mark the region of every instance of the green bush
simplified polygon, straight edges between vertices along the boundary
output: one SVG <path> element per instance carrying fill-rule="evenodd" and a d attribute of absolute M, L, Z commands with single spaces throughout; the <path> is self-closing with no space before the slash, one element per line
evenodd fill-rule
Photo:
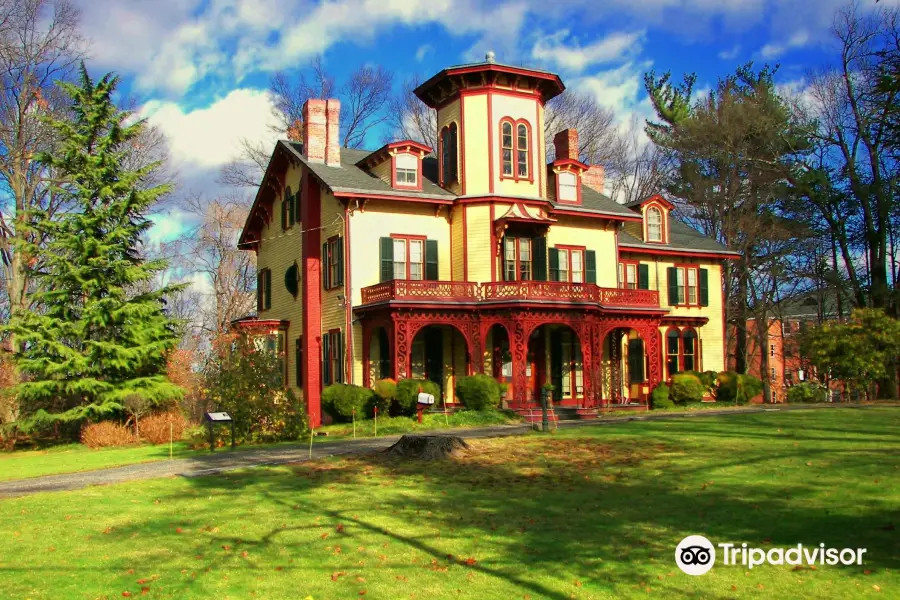
<path fill-rule="evenodd" d="M 397 382 L 391 378 L 387 378 L 376 381 L 373 387 L 374 394 L 373 403 L 378 409 L 379 413 L 387 415 L 392 405 L 395 401 L 397 396 Z M 372 411 L 367 410 L 367 414 Z"/>
<path fill-rule="evenodd" d="M 357 418 L 363 418 L 367 407 L 373 401 L 374 393 L 371 389 L 355 385 L 336 383 L 324 388 L 322 395 L 322 401 L 323 409 L 336 421 L 351 421 L 355 412 Z"/>
<path fill-rule="evenodd" d="M 788 388 L 787 395 L 787 402 L 792 403 L 808 403 L 825 402 L 827 398 L 827 392 L 825 388 L 808 382 L 804 382 Z"/>
<path fill-rule="evenodd" d="M 402 414 L 411 415 L 415 415 L 418 393 L 422 392 L 434 395 L 436 404 L 439 404 L 441 395 L 439 386 L 435 383 L 429 380 L 421 379 L 402 379 L 397 384 L 397 395 L 396 400 Z"/>
<path fill-rule="evenodd" d="M 722 402 L 740 404 L 746 404 L 753 398 L 762 393 L 763 385 L 761 380 L 751 375 L 746 375 L 728 371 L 729 372 L 722 372 L 718 374 L 718 385 L 716 389 L 716 400 Z"/>
<path fill-rule="evenodd" d="M 669 396 L 672 402 L 678 405 L 701 402 L 704 394 L 707 388 L 696 375 L 689 373 L 677 373 L 672 378 L 672 383 Z"/>
<path fill-rule="evenodd" d="M 663 409 L 674 408 L 675 405 L 669 397 L 669 386 L 664 383 L 659 383 L 654 389 L 651 394 L 651 404 L 654 409 Z"/>
<path fill-rule="evenodd" d="M 500 386 L 494 378 L 483 374 L 475 374 L 477 375 L 459 377 L 455 386 L 456 396 L 469 410 L 489 410 L 496 409 L 500 402 Z"/>

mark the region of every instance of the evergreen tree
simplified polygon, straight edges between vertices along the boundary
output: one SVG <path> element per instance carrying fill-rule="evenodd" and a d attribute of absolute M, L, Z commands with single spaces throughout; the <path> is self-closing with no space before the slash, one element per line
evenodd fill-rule
<path fill-rule="evenodd" d="M 171 184 L 152 186 L 147 182 L 159 162 L 132 171 L 127 168 L 128 143 L 141 134 L 143 121 L 129 123 L 129 113 L 118 110 L 112 99 L 119 80 L 110 73 L 94 84 L 82 63 L 79 84 L 60 83 L 72 102 L 70 120 L 48 120 L 61 141 L 55 151 L 36 157 L 42 163 L 60 173 L 63 183 L 54 193 L 67 195 L 74 210 L 52 220 L 38 213 L 35 224 L 49 241 L 45 247 L 25 248 L 31 256 L 42 256 L 42 267 L 32 273 L 37 286 L 34 305 L 41 308 L 15 313 L 8 328 L 23 344 L 14 358 L 25 379 L 16 389 L 26 423 L 70 422 L 120 413 L 126 397 L 137 395 L 153 403 L 178 398 L 182 391 L 164 376 L 167 355 L 177 344 L 176 322 L 165 313 L 165 297 L 180 289 L 176 285 L 154 289 L 156 278 L 167 266 L 165 261 L 143 259 L 139 250 L 142 235 L 153 225 L 146 217 L 149 209 L 172 188 Z"/>

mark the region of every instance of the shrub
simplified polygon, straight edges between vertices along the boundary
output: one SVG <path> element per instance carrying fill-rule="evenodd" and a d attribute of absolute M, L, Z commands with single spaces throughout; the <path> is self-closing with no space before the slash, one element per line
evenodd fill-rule
<path fill-rule="evenodd" d="M 386 414 L 388 413 L 397 396 L 397 382 L 389 377 L 375 382 L 373 389 L 374 393 L 373 404 L 378 407 L 379 412 Z M 367 407 L 367 414 L 370 412 Z"/>
<path fill-rule="evenodd" d="M 659 383 L 654 389 L 651 394 L 651 404 L 654 409 L 664 409 L 673 408 L 675 405 L 669 397 L 669 386 L 665 383 Z"/>
<path fill-rule="evenodd" d="M 808 382 L 804 382 L 788 388 L 787 395 L 787 401 L 790 403 L 806 403 L 825 402 L 827 398 L 827 391 L 822 387 Z"/>
<path fill-rule="evenodd" d="M 107 447 L 123 446 L 134 443 L 135 439 L 132 431 L 125 426 L 117 422 L 111 421 L 103 421 L 98 423 L 86 424 L 81 431 L 81 442 L 92 449 Z"/>
<path fill-rule="evenodd" d="M 707 388 L 696 375 L 689 373 L 677 373 L 672 378 L 672 383 L 669 396 L 672 402 L 678 405 L 685 405 L 689 403 L 701 402 L 704 394 Z"/>
<path fill-rule="evenodd" d="M 257 349 L 256 345 L 246 338 L 228 335 L 215 340 L 211 355 L 204 368 L 203 376 L 207 395 L 207 406 L 212 409 L 228 412 L 234 420 L 235 435 L 237 442 L 265 442 L 297 439 L 306 429 L 306 412 L 303 405 L 290 390 L 285 391 L 283 384 L 283 362 L 274 352 Z"/>
<path fill-rule="evenodd" d="M 434 395 L 436 403 L 439 403 L 441 395 L 439 386 L 435 383 L 429 380 L 421 379 L 402 379 L 397 384 L 397 403 L 402 414 L 411 415 L 415 414 L 417 401 L 418 393 L 422 392 Z"/>
<path fill-rule="evenodd" d="M 703 385 L 707 394 L 708 393 L 714 396 L 717 382 L 718 373 L 714 371 L 706 371 L 702 372 L 694 371 L 686 371 L 683 373 L 692 375 L 698 378 Z"/>
<path fill-rule="evenodd" d="M 181 440 L 189 423 L 181 412 L 173 410 L 173 411 L 156 413 L 144 418 L 139 421 L 138 430 L 141 438 L 152 444 L 161 444 L 168 443 L 170 439 L 170 424 L 171 426 L 171 437 L 176 441 Z"/>
<path fill-rule="evenodd" d="M 350 384 L 336 383 L 324 388 L 322 395 L 322 404 L 327 413 L 336 421 L 351 421 L 354 413 L 360 418 L 365 417 L 365 409 L 373 401 L 374 393 L 371 389 Z"/>
<path fill-rule="evenodd" d="M 718 385 L 716 389 L 716 401 L 740 404 L 746 404 L 753 398 L 761 393 L 763 389 L 763 385 L 761 380 L 751 375 L 746 375 L 728 371 L 719 373 L 718 378 Z"/>
<path fill-rule="evenodd" d="M 455 388 L 457 398 L 470 410 L 487 410 L 496 409 L 500 402 L 500 386 L 494 378 L 483 374 L 475 374 L 477 375 L 458 377 Z"/>

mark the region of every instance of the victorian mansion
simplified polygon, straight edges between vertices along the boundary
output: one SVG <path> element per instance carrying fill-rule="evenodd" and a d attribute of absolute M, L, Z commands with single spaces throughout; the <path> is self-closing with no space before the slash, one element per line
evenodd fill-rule
<path fill-rule="evenodd" d="M 589 409 L 606 405 L 644 405 L 654 385 L 681 370 L 723 370 L 725 356 L 722 265 L 736 255 L 670 216 L 672 205 L 659 195 L 623 206 L 604 195 L 604 167 L 580 162 L 577 130 L 558 131 L 553 137 L 554 161 L 546 160 L 544 125 L 544 104 L 565 90 L 561 79 L 553 73 L 496 63 L 490 54 L 485 62 L 445 68 L 415 90 L 417 98 L 436 111 L 438 149 L 410 140 L 396 140 L 372 152 L 339 147 L 339 101 L 310 99 L 304 107 L 302 141 L 278 141 L 238 244 L 258 255 L 258 312 L 235 324 L 269 340 L 284 358 L 285 383 L 305 397 L 312 426 L 319 425 L 321 389 L 335 381 L 367 386 L 380 378 L 428 378 L 440 384 L 446 402 L 453 403 L 455 377 L 483 372 L 507 383 L 510 407 L 534 406 L 545 383 L 552 383 L 554 402 Z"/>

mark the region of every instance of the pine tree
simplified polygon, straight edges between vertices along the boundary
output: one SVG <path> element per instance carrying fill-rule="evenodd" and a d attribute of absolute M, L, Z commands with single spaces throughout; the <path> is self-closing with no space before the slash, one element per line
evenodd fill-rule
<path fill-rule="evenodd" d="M 43 257 L 41 270 L 32 272 L 37 288 L 34 298 L 37 309 L 15 313 L 8 328 L 23 344 L 14 358 L 25 380 L 16 389 L 26 422 L 69 422 L 112 415 L 121 412 L 125 398 L 136 394 L 154 404 L 179 397 L 182 391 L 164 376 L 167 355 L 177 344 L 176 322 L 165 313 L 165 298 L 180 288 L 176 286 L 153 287 L 167 264 L 162 260 L 146 260 L 140 253 L 141 238 L 152 225 L 146 216 L 150 208 L 173 187 L 169 184 L 152 186 L 147 182 L 159 162 L 131 171 L 126 166 L 128 143 L 140 134 L 145 122 L 129 122 L 130 114 L 117 109 L 112 99 L 119 80 L 110 73 L 94 84 L 82 63 L 79 84 L 59 83 L 72 101 L 71 119 L 48 121 L 61 141 L 54 152 L 37 156 L 38 161 L 60 173 L 64 182 L 55 192 L 67 195 L 73 211 L 51 220 L 40 214 L 34 219 L 49 241 L 45 247 L 26 248 L 30 255 Z"/>

